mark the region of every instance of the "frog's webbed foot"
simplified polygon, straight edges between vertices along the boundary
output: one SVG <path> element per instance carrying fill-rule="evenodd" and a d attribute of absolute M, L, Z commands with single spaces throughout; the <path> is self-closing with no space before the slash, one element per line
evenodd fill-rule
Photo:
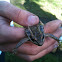
<path fill-rule="evenodd" d="M 29 40 L 28 38 L 25 38 L 20 41 L 18 43 L 14 49 L 13 50 L 13 54 L 16 54 L 17 52 L 17 48 L 21 46 L 21 45 Z"/>

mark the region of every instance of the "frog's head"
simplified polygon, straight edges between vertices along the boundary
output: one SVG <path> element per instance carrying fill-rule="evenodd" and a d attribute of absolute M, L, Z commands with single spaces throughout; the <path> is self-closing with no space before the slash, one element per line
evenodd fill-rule
<path fill-rule="evenodd" d="M 28 36 L 29 40 L 33 42 L 35 44 L 39 46 L 43 45 L 44 41 L 44 36 L 45 38 L 44 33 L 44 28 L 42 23 L 40 21 L 38 24 L 33 26 L 29 26 L 25 31 L 27 36 Z"/>

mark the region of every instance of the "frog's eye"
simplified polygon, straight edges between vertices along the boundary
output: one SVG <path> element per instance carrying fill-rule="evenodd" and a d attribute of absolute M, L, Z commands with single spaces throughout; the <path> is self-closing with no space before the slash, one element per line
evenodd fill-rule
<path fill-rule="evenodd" d="M 44 30 L 44 28 L 41 24 L 40 26 L 40 31 L 43 32 Z"/>

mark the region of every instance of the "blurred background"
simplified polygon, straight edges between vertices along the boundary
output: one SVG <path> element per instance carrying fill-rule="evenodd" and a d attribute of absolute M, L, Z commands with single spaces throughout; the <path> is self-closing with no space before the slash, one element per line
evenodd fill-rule
<path fill-rule="evenodd" d="M 58 19 L 62 20 L 62 0 L 11 0 L 11 3 L 16 6 L 23 9 L 31 12 L 37 15 L 44 24 L 48 22 L 53 20 Z M 38 59 L 32 62 L 62 62 L 62 51 L 61 50 L 57 50 L 57 51 L 52 52 L 46 55 L 41 58 Z M 17 57 L 13 55 L 8 52 L 6 52 L 5 55 L 5 62 L 28 62 L 24 60 Z M 15 23 L 15 26 L 19 26 L 19 25 Z M 61 49 L 62 49 L 62 48 L 61 47 Z"/>

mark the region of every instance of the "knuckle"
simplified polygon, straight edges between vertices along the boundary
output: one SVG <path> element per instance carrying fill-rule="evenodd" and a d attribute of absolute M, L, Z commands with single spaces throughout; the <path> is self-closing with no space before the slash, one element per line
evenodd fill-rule
<path fill-rule="evenodd" d="M 18 20 L 19 22 L 21 15 L 22 12 L 21 12 L 22 11 L 21 9 L 15 10 L 16 14 L 17 15 L 15 19 L 16 21 Z M 17 12 L 16 11 L 17 11 Z"/>

